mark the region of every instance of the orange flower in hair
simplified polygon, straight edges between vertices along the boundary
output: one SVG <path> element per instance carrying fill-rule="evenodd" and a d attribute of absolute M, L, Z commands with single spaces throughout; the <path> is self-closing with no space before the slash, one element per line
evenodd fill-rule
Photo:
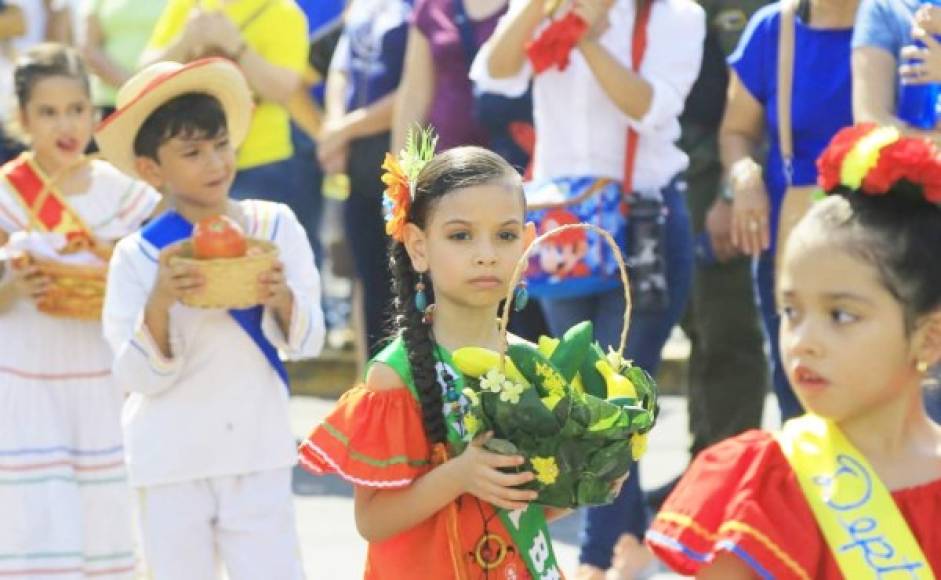
<path fill-rule="evenodd" d="M 409 213 L 415 194 L 415 186 L 418 176 L 423 168 L 433 158 L 437 142 L 437 136 L 432 129 L 418 129 L 417 133 L 410 129 L 405 147 L 397 158 L 387 152 L 382 167 L 384 171 L 381 180 L 386 186 L 383 203 L 386 214 L 386 233 L 400 243 L 404 241 L 404 229 L 409 220 Z"/>
<path fill-rule="evenodd" d="M 382 168 L 384 172 L 381 179 L 386 188 L 384 194 L 386 199 L 387 213 L 385 228 L 387 235 L 402 243 L 404 226 L 407 222 L 408 214 L 411 204 L 411 197 L 409 179 L 402 170 L 396 158 L 391 153 L 386 153 Z"/>

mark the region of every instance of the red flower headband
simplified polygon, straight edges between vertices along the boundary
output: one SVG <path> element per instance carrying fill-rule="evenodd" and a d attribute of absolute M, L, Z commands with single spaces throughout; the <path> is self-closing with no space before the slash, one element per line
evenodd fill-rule
<path fill-rule="evenodd" d="M 941 154 L 932 142 L 922 138 L 903 137 L 895 127 L 881 127 L 870 123 L 844 128 L 835 135 L 826 149 L 817 161 L 819 185 L 827 192 L 843 187 L 870 195 L 884 195 L 902 179 L 921 188 L 924 199 L 935 204 L 941 204 Z"/>

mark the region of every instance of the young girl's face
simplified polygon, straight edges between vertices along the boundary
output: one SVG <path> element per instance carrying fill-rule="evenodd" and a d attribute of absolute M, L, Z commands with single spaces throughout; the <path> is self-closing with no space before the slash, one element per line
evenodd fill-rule
<path fill-rule="evenodd" d="M 502 182 L 494 182 L 450 192 L 441 198 L 432 208 L 423 233 L 423 251 L 416 268 L 428 270 L 433 282 L 436 298 L 444 298 L 465 306 L 482 307 L 495 305 L 505 297 L 512 274 L 531 233 L 523 221 L 524 207 L 521 194 Z"/>
<path fill-rule="evenodd" d="M 903 307 L 881 282 L 875 267 L 825 239 L 825 235 L 793 237 L 787 248 L 780 272 L 778 305 L 781 313 L 780 346 L 786 373 L 797 395 L 807 410 L 838 421 L 858 416 L 905 393 L 907 389 L 919 388 L 919 377 L 915 370 L 911 338 L 906 331 Z"/>
<path fill-rule="evenodd" d="M 21 109 L 21 124 L 32 140 L 32 151 L 49 172 L 61 169 L 77 161 L 83 154 L 91 138 L 94 121 L 93 108 L 84 84 L 80 80 L 66 76 L 49 76 L 35 81 L 28 100 Z"/>

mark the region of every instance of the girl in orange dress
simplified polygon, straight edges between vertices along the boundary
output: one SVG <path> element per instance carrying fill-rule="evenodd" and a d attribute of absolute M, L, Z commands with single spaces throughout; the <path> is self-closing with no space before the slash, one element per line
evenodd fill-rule
<path fill-rule="evenodd" d="M 494 454 L 483 447 L 486 437 L 473 441 L 460 455 L 453 452 L 464 438 L 463 412 L 467 405 L 462 378 L 451 362 L 449 352 L 468 345 L 500 350 L 497 309 L 508 288 L 513 269 L 535 232 L 524 220 L 525 203 L 519 174 L 496 154 L 473 146 L 448 150 L 423 165 L 406 156 L 400 166 L 390 155 L 386 160 L 386 193 L 393 205 L 387 231 L 393 238 L 389 258 L 394 276 L 396 338 L 371 361 L 364 384 L 346 393 L 335 409 L 300 447 L 301 464 L 314 473 L 337 473 L 355 485 L 355 514 L 358 531 L 369 543 L 365 575 L 366 579 L 495 579 L 561 578 L 546 531 L 545 518 L 560 515 L 529 503 L 538 494 L 516 487 L 534 479 L 531 472 L 515 472 L 523 457 Z"/>
<path fill-rule="evenodd" d="M 795 229 L 784 252 L 777 294 L 782 313 L 781 350 L 788 377 L 809 415 L 790 421 L 777 433 L 750 431 L 703 451 L 664 505 L 647 535 L 647 543 L 673 570 L 699 578 L 731 580 L 751 578 L 803 579 L 934 578 L 941 573 L 941 429 L 926 416 L 921 393 L 927 372 L 941 360 L 941 167 L 938 151 L 927 141 L 901 137 L 896 129 L 863 125 L 841 130 L 818 161 L 821 185 L 831 196 L 816 205 Z"/>

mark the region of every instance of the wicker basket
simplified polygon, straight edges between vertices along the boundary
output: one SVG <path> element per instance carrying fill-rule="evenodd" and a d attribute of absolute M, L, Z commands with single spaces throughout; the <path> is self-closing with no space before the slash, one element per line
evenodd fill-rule
<path fill-rule="evenodd" d="M 240 258 L 194 259 L 191 241 L 183 242 L 182 254 L 172 257 L 171 263 L 185 265 L 198 269 L 204 277 L 205 283 L 201 291 L 186 296 L 182 301 L 187 306 L 201 308 L 241 309 L 258 305 L 258 277 L 264 272 L 272 268 L 278 256 L 278 248 L 272 243 L 264 240 L 248 239 L 248 254 Z M 252 248 L 261 248 L 260 253 Z"/>
<path fill-rule="evenodd" d="M 51 284 L 45 295 L 37 304 L 37 308 L 42 312 L 55 317 L 97 321 L 101 319 L 107 276 L 107 266 L 73 265 L 30 256 L 29 260 L 51 279 Z"/>

